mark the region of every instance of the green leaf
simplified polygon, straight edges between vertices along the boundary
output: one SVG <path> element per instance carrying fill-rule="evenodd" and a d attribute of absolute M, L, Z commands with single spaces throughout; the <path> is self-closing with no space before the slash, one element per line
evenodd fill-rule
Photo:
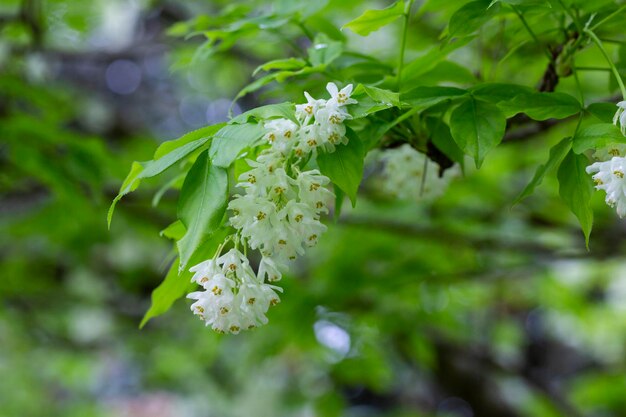
<path fill-rule="evenodd" d="M 242 124 L 247 123 L 253 120 L 257 121 L 274 118 L 285 118 L 296 122 L 295 115 L 295 107 L 293 103 L 285 102 L 283 103 L 267 105 L 255 108 L 239 115 L 230 121 L 231 124 Z"/>
<path fill-rule="evenodd" d="M 167 191 L 171 189 L 175 189 L 179 190 L 183 182 L 187 172 L 184 172 L 172 178 L 164 184 L 157 190 L 153 196 L 151 204 L 153 207 L 157 207 L 163 197 Z"/>
<path fill-rule="evenodd" d="M 422 77 L 435 68 L 437 64 L 447 57 L 451 52 L 468 44 L 474 37 L 473 36 L 469 36 L 460 39 L 452 40 L 442 47 L 437 46 L 432 48 L 425 53 L 406 64 L 402 71 L 402 81 L 403 85 L 421 85 Z"/>
<path fill-rule="evenodd" d="M 179 262 L 178 257 L 170 268 L 166 276 L 159 286 L 153 290 L 151 297 L 151 305 L 149 309 L 145 314 L 139 326 L 141 328 L 152 318 L 165 313 L 170 309 L 174 302 L 195 288 L 197 285 L 191 282 L 193 274 L 187 269 L 180 271 Z M 220 229 L 213 234 L 210 238 L 201 245 L 191 259 L 190 264 L 194 265 L 212 257 L 220 244 L 222 243 L 228 232 L 228 229 Z M 175 222 L 171 227 L 178 227 Z"/>
<path fill-rule="evenodd" d="M 605 147 L 611 144 L 620 143 L 626 143 L 626 137 L 621 133 L 620 129 L 611 123 L 600 123 L 591 125 L 579 130 L 574 137 L 573 142 L 573 151 L 578 154 L 579 154 L 589 149 L 596 149 Z"/>
<path fill-rule="evenodd" d="M 270 61 L 263 64 L 259 66 L 253 71 L 252 76 L 255 76 L 258 72 L 262 71 L 281 70 L 297 70 L 302 68 L 306 66 L 306 62 L 302 59 L 298 58 L 287 58 L 285 59 L 279 59 Z"/>
<path fill-rule="evenodd" d="M 160 236 L 176 241 L 180 240 L 186 233 L 186 229 L 184 225 L 180 220 L 177 220 L 171 224 L 164 229 L 160 232 Z"/>
<path fill-rule="evenodd" d="M 455 109 L 450 116 L 450 128 L 452 136 L 459 147 L 467 154 L 473 157 L 477 168 L 481 166 L 485 156 L 489 151 L 500 143 L 504 134 L 506 125 L 506 120 L 504 116 L 497 106 L 489 102 L 471 97 Z"/>
<path fill-rule="evenodd" d="M 314 42 L 308 49 L 309 60 L 312 66 L 324 66 L 331 63 L 340 56 L 343 51 L 343 46 L 341 42 L 331 39 L 325 34 L 321 33 L 316 36 Z"/>
<path fill-rule="evenodd" d="M 494 16 L 499 10 L 499 4 L 491 5 L 489 0 L 479 0 L 467 3 L 455 12 L 450 19 L 448 29 L 448 33 L 450 37 L 457 36 L 463 36 L 471 34 L 476 31 Z"/>
<path fill-rule="evenodd" d="M 348 28 L 359 35 L 366 36 L 372 32 L 377 30 L 391 23 L 405 14 L 405 6 L 404 1 L 397 1 L 386 9 L 367 10 L 360 16 L 344 25 L 341 29 Z"/>
<path fill-rule="evenodd" d="M 367 87 L 361 84 L 359 84 L 354 90 L 351 97 L 357 100 L 357 104 L 352 104 L 348 106 L 349 111 L 354 120 L 365 117 L 373 113 L 393 107 L 395 105 L 399 105 L 398 94 L 391 91 L 373 87 Z"/>
<path fill-rule="evenodd" d="M 350 199 L 353 206 L 355 206 L 357 192 L 363 175 L 364 155 L 363 145 L 357 135 L 348 127 L 346 135 L 349 140 L 348 144 L 344 146 L 337 146 L 335 152 L 331 153 L 323 153 L 317 156 L 317 162 L 321 173 L 329 177 L 333 183 L 339 187 Z"/>
<path fill-rule="evenodd" d="M 260 124 L 247 123 L 245 124 L 230 124 L 223 127 L 220 131 L 216 133 L 212 142 L 210 150 L 210 155 L 214 165 L 225 168 L 229 167 L 232 163 L 243 150 L 251 146 L 255 145 L 258 140 L 262 137 L 265 132 L 264 127 Z"/>
<path fill-rule="evenodd" d="M 432 143 L 451 160 L 458 163 L 463 167 L 464 165 L 464 153 L 458 146 L 452 137 L 449 126 L 444 123 L 440 118 L 436 118 L 428 117 L 426 121 L 430 134 Z"/>
<path fill-rule="evenodd" d="M 179 261 L 177 258 L 170 268 L 165 278 L 158 287 L 153 290 L 151 297 L 151 305 L 149 309 L 145 314 L 139 326 L 141 329 L 152 318 L 162 314 L 169 310 L 172 304 L 186 293 L 190 285 L 189 283 L 190 277 L 186 274 L 178 275 Z"/>
<path fill-rule="evenodd" d="M 396 106 L 400 105 L 399 97 L 399 93 L 386 89 L 382 89 L 377 87 L 362 85 L 360 86 L 366 94 L 371 98 L 377 102 Z"/>
<path fill-rule="evenodd" d="M 258 90 L 268 84 L 276 80 L 279 73 L 277 72 L 275 73 L 271 73 L 264 76 L 252 82 L 241 89 L 234 98 L 233 103 L 237 101 L 239 98 L 243 97 L 248 94 Z"/>
<path fill-rule="evenodd" d="M 197 140 L 210 138 L 227 123 L 220 123 L 213 125 L 204 127 L 190 132 L 177 139 L 165 142 L 160 145 L 155 152 L 154 157 L 155 160 L 161 158 L 167 154 L 189 143 Z"/>
<path fill-rule="evenodd" d="M 420 78 L 420 83 L 424 85 L 436 85 L 442 82 L 451 82 L 459 84 L 472 84 L 476 82 L 476 77 L 469 68 L 452 61 L 444 60 L 439 62 L 431 69 L 423 74 Z"/>
<path fill-rule="evenodd" d="M 593 213 L 590 202 L 593 191 L 593 183 L 590 175 L 585 172 L 589 161 L 584 155 L 578 155 L 570 151 L 561 164 L 557 173 L 557 177 L 559 182 L 559 193 L 561 197 L 578 219 L 585 237 L 587 248 L 589 243 L 589 237 L 591 232 L 593 221 Z"/>
<path fill-rule="evenodd" d="M 465 96 L 468 92 L 466 90 L 454 87 L 436 86 L 433 87 L 419 86 L 400 95 L 401 101 L 409 104 L 413 107 L 419 107 L 425 109 L 441 102 Z"/>
<path fill-rule="evenodd" d="M 180 194 L 177 212 L 178 217 L 186 228 L 186 233 L 178 242 L 178 249 L 180 256 L 180 269 L 185 268 L 190 258 L 201 243 L 220 226 L 225 213 L 228 197 L 228 175 L 226 169 L 211 164 L 208 152 L 203 152 L 198 158 L 190 170 L 183 184 Z"/>
<path fill-rule="evenodd" d="M 509 100 L 499 103 L 499 107 L 505 114 L 507 118 L 522 112 L 526 114 L 534 120 L 561 119 L 571 116 L 581 111 L 581 106 L 578 100 L 572 96 L 565 93 L 536 92 L 530 93 L 520 94 Z"/>
<path fill-rule="evenodd" d="M 158 159 L 146 162 L 133 162 L 131 169 L 109 209 L 107 217 L 108 228 L 110 226 L 114 210 L 117 203 L 123 196 L 137 189 L 142 179 L 157 176 L 185 157 L 208 142 L 212 137 L 203 135 L 203 137 L 175 148 Z"/>
<path fill-rule="evenodd" d="M 515 205 L 533 193 L 536 187 L 540 185 L 547 172 L 557 167 L 572 147 L 572 140 L 570 136 L 562 140 L 550 149 L 549 156 L 547 162 L 538 167 L 531 181 L 526 186 L 522 192 L 516 197 L 513 203 Z"/>
<path fill-rule="evenodd" d="M 519 95 L 526 94 L 532 94 L 536 92 L 533 89 L 529 87 L 517 84 L 499 83 L 483 83 L 471 88 L 470 91 L 473 96 L 495 103 L 510 100 Z"/>
<path fill-rule="evenodd" d="M 614 103 L 600 102 L 588 105 L 586 111 L 600 120 L 600 121 L 608 123 L 612 123 L 612 121 L 617 109 Z"/>

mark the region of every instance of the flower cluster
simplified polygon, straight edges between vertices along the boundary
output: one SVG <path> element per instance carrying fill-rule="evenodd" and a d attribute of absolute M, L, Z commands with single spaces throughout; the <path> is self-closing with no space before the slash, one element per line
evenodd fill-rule
<path fill-rule="evenodd" d="M 216 331 L 235 333 L 267 323 L 266 312 L 279 301 L 276 291 L 281 289 L 268 283 L 279 281 L 288 262 L 305 253 L 305 248 L 314 246 L 327 227 L 320 222 L 320 215 L 328 212 L 327 205 L 335 195 L 326 188 L 331 180 L 315 169 L 304 170 L 309 158 L 320 151 L 333 152 L 338 144 L 347 144 L 345 120 L 352 118 L 344 106 L 357 102 L 350 97 L 352 85 L 339 90 L 335 84 L 329 82 L 327 89 L 331 96 L 330 100 L 315 99 L 305 92 L 307 103 L 297 105 L 293 120 L 283 118 L 264 121 L 265 139 L 269 147 L 261 151 L 255 160 L 246 160 L 250 169 L 239 176 L 237 186 L 244 192 L 235 195 L 228 205 L 231 215 L 229 222 L 236 232 L 226 239 L 259 251 L 262 257 L 256 275 L 251 267 L 247 257 L 235 248 L 220 257 L 219 249 L 215 257 L 193 267 L 194 281 L 203 286 L 204 291 L 190 293 L 187 297 L 196 300 L 191 307 L 192 311 Z"/>
<path fill-rule="evenodd" d="M 592 177 L 596 185 L 596 189 L 606 191 L 606 203 L 612 207 L 616 207 L 617 213 L 620 217 L 626 216 L 626 179 L 624 178 L 626 171 L 626 157 L 614 157 L 607 161 L 601 162 L 597 162 L 591 165 L 586 169 L 589 174 L 594 174 Z"/>
<path fill-rule="evenodd" d="M 625 177 L 626 169 L 626 145 L 617 143 L 611 144 L 604 148 L 596 150 L 593 156 L 599 161 L 592 164 L 586 168 L 587 173 L 591 174 L 597 189 L 606 191 L 606 195 L 605 202 L 611 207 L 616 208 L 617 214 L 621 217 L 626 216 L 626 181 Z M 626 101 L 617 102 L 618 109 L 612 122 L 617 126 L 619 121 L 622 134 L 626 135 Z"/>
<path fill-rule="evenodd" d="M 215 260 L 210 259 L 190 268 L 194 275 L 192 280 L 203 287 L 204 291 L 190 293 L 187 297 L 196 300 L 191 307 L 192 311 L 218 332 L 226 332 L 237 333 L 242 329 L 250 329 L 267 323 L 268 319 L 265 315 L 271 305 L 276 305 L 280 300 L 275 291 L 281 288 L 264 283 L 264 274 L 268 272 L 267 265 L 265 270 L 259 269 L 259 275 L 255 274 L 250 266 L 248 259 L 237 249 L 232 249 Z"/>
<path fill-rule="evenodd" d="M 430 159 L 424 154 L 417 151 L 410 144 L 404 144 L 399 147 L 386 150 L 381 154 L 380 159 L 384 162 L 382 187 L 384 192 L 397 198 L 418 201 L 430 201 L 436 199 L 444 193 L 450 182 L 460 172 L 457 165 L 444 171 L 443 175 L 439 174 L 440 169 L 438 164 Z"/>

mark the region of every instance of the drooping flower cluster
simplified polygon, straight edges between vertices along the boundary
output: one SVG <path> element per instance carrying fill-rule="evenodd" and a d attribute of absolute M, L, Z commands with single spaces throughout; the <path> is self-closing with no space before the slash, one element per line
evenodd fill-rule
<path fill-rule="evenodd" d="M 383 151 L 380 157 L 384 164 L 382 176 L 383 180 L 382 187 L 385 193 L 400 199 L 419 201 L 430 201 L 436 199 L 444 193 L 451 180 L 460 173 L 457 165 L 444 171 L 443 175 L 439 176 L 439 165 L 424 154 L 417 151 L 410 144 L 404 144 L 399 147 Z"/>
<path fill-rule="evenodd" d="M 280 300 L 276 292 L 282 290 L 278 287 L 264 283 L 264 271 L 260 270 L 258 275 L 254 273 L 247 258 L 237 249 L 232 249 L 225 254 L 216 259 L 210 259 L 190 268 L 194 275 L 192 280 L 203 287 L 204 291 L 190 293 L 187 297 L 196 300 L 191 306 L 192 311 L 218 332 L 226 332 L 237 333 L 243 329 L 250 329 L 267 323 L 266 313 L 271 305 L 276 305 Z"/>
<path fill-rule="evenodd" d="M 589 174 L 594 174 L 592 177 L 596 185 L 596 189 L 606 191 L 606 202 L 610 207 L 615 207 L 619 216 L 623 218 L 626 214 L 626 179 L 624 178 L 626 171 L 626 158 L 622 157 L 614 157 L 609 160 L 602 162 L 597 162 L 591 165 L 586 169 Z"/>
<path fill-rule="evenodd" d="M 275 292 L 281 288 L 266 283 L 279 281 L 288 262 L 305 253 L 305 248 L 314 246 L 327 227 L 320 222 L 320 214 L 328 212 L 327 205 L 335 196 L 327 187 L 331 180 L 315 169 L 303 170 L 310 156 L 320 152 L 333 152 L 336 146 L 348 143 L 344 121 L 351 118 L 345 106 L 357 102 L 350 98 L 352 84 L 339 91 L 335 84 L 329 82 L 327 89 L 331 96 L 329 100 L 315 99 L 305 92 L 307 103 L 297 105 L 293 120 L 283 118 L 264 121 L 265 139 L 270 146 L 259 153 L 257 160 L 246 160 L 251 169 L 239 176 L 237 186 L 244 191 L 234 196 L 228 206 L 232 215 L 228 222 L 237 231 L 226 239 L 260 252 L 262 257 L 256 275 L 252 269 L 246 256 L 234 248 L 223 255 L 194 266 L 190 271 L 195 272 L 193 280 L 203 286 L 205 290 L 189 294 L 188 298 L 196 300 L 191 307 L 192 311 L 218 332 L 235 333 L 267 323 L 266 311 L 280 300 Z"/>
<path fill-rule="evenodd" d="M 624 178 L 626 171 L 626 144 L 614 143 L 595 151 L 593 157 L 599 161 L 592 164 L 586 168 L 587 173 L 592 174 L 596 190 L 604 190 L 606 193 L 605 202 L 611 207 L 616 208 L 617 214 L 621 217 L 626 216 L 626 179 Z M 622 101 L 617 104 L 618 108 L 613 119 L 613 123 L 617 126 L 619 123 L 622 134 L 626 135 L 626 101 Z"/>

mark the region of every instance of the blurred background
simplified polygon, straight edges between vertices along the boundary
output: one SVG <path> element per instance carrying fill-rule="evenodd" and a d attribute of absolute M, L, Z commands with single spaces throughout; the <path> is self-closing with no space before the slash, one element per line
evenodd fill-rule
<path fill-rule="evenodd" d="M 626 416 L 626 255 L 623 239 L 626 227 L 596 194 L 594 202 L 596 217 L 589 252 L 574 217 L 558 197 L 557 182 L 551 174 L 532 197 L 512 208 L 510 204 L 547 157 L 549 147 L 573 131 L 575 120 L 513 136 L 489 157 L 480 172 L 469 169 L 437 201 L 396 201 L 376 191 L 376 168 L 368 168 L 357 208 L 346 208 L 316 247 L 283 278 L 282 304 L 270 312 L 270 325 L 235 336 L 216 335 L 190 313 L 187 300 L 179 300 L 166 315 L 155 318 L 141 331 L 137 327 L 173 257 L 171 243 L 158 233 L 175 219 L 177 173 L 150 182 L 119 205 L 109 233 L 105 213 L 132 161 L 150 159 L 156 145 L 199 127 L 226 120 L 233 97 L 250 82 L 253 70 L 267 60 L 301 55 L 311 44 L 306 32 L 318 33 L 394 65 L 398 27 L 394 24 L 365 38 L 337 29 L 369 7 L 385 7 L 385 2 L 271 2 L 107 0 L 2 0 L 0 7 L 0 416 L 262 417 L 266 416 L 531 417 Z M 499 36 L 499 22 L 485 29 L 484 42 L 455 51 L 446 65 L 422 74 L 421 84 L 469 85 L 484 80 L 514 82 L 536 87 L 548 62 L 532 45 L 516 45 L 524 30 L 518 21 L 510 21 L 506 37 Z M 409 57 L 418 56 L 436 42 L 449 17 L 464 1 L 417 2 L 420 12 L 409 33 Z M 320 93 L 329 77 L 322 75 L 290 79 L 247 94 L 233 106 L 234 114 L 271 102 L 302 100 L 302 90 Z M 613 87 L 605 70 L 580 75 L 588 100 L 609 98 Z M 212 44 L 196 32 L 219 27 L 221 40 Z M 598 52 L 582 51 L 577 64 L 599 63 Z M 338 81 L 367 82 L 370 69 Z M 557 91 L 573 91 L 571 76 L 558 83 Z M 528 17 L 530 25 L 543 25 L 539 15 Z M 306 27 L 289 20 L 297 13 Z M 520 52 L 507 54 L 513 44 Z"/>

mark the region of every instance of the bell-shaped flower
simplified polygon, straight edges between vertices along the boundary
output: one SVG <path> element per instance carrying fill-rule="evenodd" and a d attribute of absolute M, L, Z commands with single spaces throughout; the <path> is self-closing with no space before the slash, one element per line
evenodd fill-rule
<path fill-rule="evenodd" d="M 613 124 L 617 126 L 619 124 L 620 129 L 623 135 L 626 135 L 626 101 L 621 101 L 617 103 L 618 109 L 615 114 L 613 120 Z"/>
<path fill-rule="evenodd" d="M 340 91 L 335 83 L 329 82 L 326 87 L 327 90 L 331 96 L 329 103 L 336 104 L 340 106 L 357 103 L 358 102 L 350 97 L 353 90 L 353 86 L 351 83 L 342 89 Z"/>

